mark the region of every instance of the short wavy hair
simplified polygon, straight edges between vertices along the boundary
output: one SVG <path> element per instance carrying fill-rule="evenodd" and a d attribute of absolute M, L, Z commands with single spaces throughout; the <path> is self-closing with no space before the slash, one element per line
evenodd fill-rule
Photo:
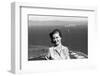
<path fill-rule="evenodd" d="M 59 33 L 60 37 L 62 37 L 62 33 L 61 32 L 59 29 L 54 29 L 49 35 L 52 40 L 53 38 L 53 34 L 58 33 Z"/>

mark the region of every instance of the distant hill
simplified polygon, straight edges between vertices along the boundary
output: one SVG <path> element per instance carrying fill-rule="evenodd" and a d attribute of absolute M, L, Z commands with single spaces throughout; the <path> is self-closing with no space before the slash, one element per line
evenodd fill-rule
<path fill-rule="evenodd" d="M 35 45 L 30 45 L 28 49 L 28 58 L 30 59 L 37 58 L 38 57 L 47 55 L 48 51 L 49 46 L 48 48 L 48 46 L 43 46 L 37 45 L 33 46 Z"/>

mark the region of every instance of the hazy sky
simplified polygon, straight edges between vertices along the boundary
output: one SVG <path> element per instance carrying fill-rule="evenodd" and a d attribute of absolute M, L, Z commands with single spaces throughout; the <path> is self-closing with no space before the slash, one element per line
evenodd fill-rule
<path fill-rule="evenodd" d="M 64 25 L 69 27 L 70 26 L 75 26 L 80 25 L 78 26 L 87 25 L 88 21 L 88 18 L 86 17 L 70 17 L 69 16 L 67 17 L 68 16 L 64 17 L 59 16 L 61 17 L 57 16 L 41 16 L 43 15 L 40 16 L 36 15 L 38 16 L 30 15 L 29 16 L 29 20 L 28 18 L 29 22 L 29 26 L 42 26 L 40 25 L 44 26 L 42 25 L 46 26 L 44 25 L 49 26 L 56 25 L 60 26 L 58 25 Z"/>

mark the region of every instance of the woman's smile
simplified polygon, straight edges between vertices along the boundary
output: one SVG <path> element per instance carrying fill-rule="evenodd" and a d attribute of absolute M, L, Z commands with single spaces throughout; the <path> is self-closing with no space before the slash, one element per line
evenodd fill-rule
<path fill-rule="evenodd" d="M 61 44 L 61 38 L 59 34 L 60 33 L 55 33 L 53 36 L 53 41 L 55 45 L 57 45 Z"/>

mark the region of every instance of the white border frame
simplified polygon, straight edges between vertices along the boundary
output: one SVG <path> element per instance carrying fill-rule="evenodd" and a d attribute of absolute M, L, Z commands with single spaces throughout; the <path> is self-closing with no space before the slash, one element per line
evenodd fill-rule
<path fill-rule="evenodd" d="M 96 18 L 95 20 L 96 15 L 95 17 L 96 13 L 96 9 L 95 8 L 87 7 L 89 8 L 85 7 L 76 7 L 68 6 L 68 8 L 62 8 L 46 7 L 37 7 L 33 5 L 35 4 L 21 3 L 15 2 L 11 4 L 11 9 L 12 7 L 11 14 L 11 20 L 12 24 L 11 22 L 12 25 L 11 30 L 12 30 L 11 34 L 12 32 L 11 37 L 12 35 L 11 39 L 12 37 L 11 41 L 12 39 L 12 43 L 11 47 L 12 45 L 11 58 L 11 70 L 13 73 L 17 73 L 30 72 L 41 72 L 42 70 L 42 69 L 39 70 L 38 68 L 37 71 L 33 70 L 34 71 L 31 71 L 33 69 L 32 68 L 28 69 L 29 71 L 26 71 L 22 68 L 23 64 L 21 56 L 22 56 L 22 50 L 21 52 L 22 48 L 22 44 L 21 39 L 23 34 L 21 33 L 23 28 L 21 27 L 22 23 L 22 19 L 21 15 L 22 17 L 21 11 L 22 13 L 22 8 L 26 8 L 26 7 L 30 8 L 41 9 L 55 10 L 64 11 L 68 10 L 81 11 L 81 12 L 83 11 L 92 12 L 94 17 L 93 16 L 92 22 L 93 20 L 93 24 L 90 24 L 94 26 L 89 27 L 90 29 L 89 34 L 91 35 L 88 37 L 92 37 L 92 35 L 90 33 L 92 32 L 94 36 L 96 30 L 95 26 Z M 42 64 L 43 63 L 42 65 L 44 66 L 45 64 L 50 67 L 47 68 L 43 70 L 46 71 L 46 70 L 49 71 L 54 69 L 55 71 L 56 69 L 52 68 L 50 68 L 52 66 L 54 66 L 52 67 L 56 66 L 54 65 L 49 66 L 51 65 L 49 64 L 58 64 L 56 67 L 58 67 L 58 68 L 57 69 L 63 69 L 63 68 L 66 69 L 75 67 L 79 67 L 80 66 L 76 66 L 74 65 L 73 67 L 73 63 L 74 61 L 74 64 L 78 64 L 82 67 L 89 67 L 91 65 L 93 66 L 95 63 L 91 64 L 91 62 L 93 62 L 94 59 L 95 61 L 95 56 L 93 59 L 92 56 L 93 55 L 91 52 L 90 57 L 90 61 L 86 60 L 78 60 L 79 63 L 76 63 L 78 62 L 74 60 L 72 61 L 68 60 L 70 61 L 66 63 L 72 66 L 68 67 L 69 66 L 65 67 L 64 66 L 62 67 L 61 66 L 59 67 L 57 66 L 61 65 L 59 64 L 63 65 L 62 62 L 65 64 L 64 62 L 66 61 L 58 61 L 60 62 L 56 61 L 51 62 L 53 61 L 48 62 L 50 61 L 47 62 L 43 61 Z M 89 42 L 90 42 L 95 39 L 94 37 L 90 39 Z M 41 62 L 36 62 L 33 64 L 40 64 Z M 95 49 L 93 48 L 91 49 L 89 50 L 91 50 Z M 93 45 L 90 45 L 91 48 Z M 94 43 L 96 42 L 94 41 L 93 41 Z M 79 64 L 80 63 L 82 64 Z"/>

